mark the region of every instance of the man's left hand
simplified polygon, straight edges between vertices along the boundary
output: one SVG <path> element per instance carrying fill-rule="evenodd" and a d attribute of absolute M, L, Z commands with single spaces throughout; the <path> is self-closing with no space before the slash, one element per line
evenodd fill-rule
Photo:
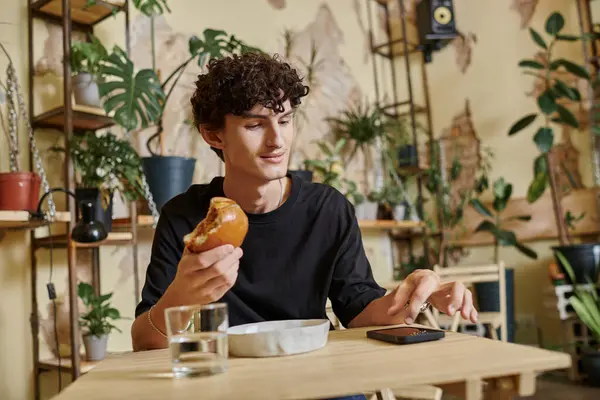
<path fill-rule="evenodd" d="M 427 302 L 440 311 L 448 315 L 453 316 L 456 312 L 460 312 L 463 318 L 474 323 L 477 321 L 478 314 L 473 305 L 472 294 L 461 282 L 451 282 L 440 284 L 439 276 L 434 272 L 430 270 L 421 269 L 413 272 L 391 293 L 392 303 L 388 311 L 390 316 L 403 315 L 405 324 L 412 324 L 415 320 L 420 312 L 422 306 Z"/>

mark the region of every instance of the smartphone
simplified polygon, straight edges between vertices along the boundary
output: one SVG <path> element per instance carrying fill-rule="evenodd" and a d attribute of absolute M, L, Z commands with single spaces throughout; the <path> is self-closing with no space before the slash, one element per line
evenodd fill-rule
<path fill-rule="evenodd" d="M 441 339 L 445 337 L 444 331 L 424 328 L 410 327 L 394 327 L 390 328 L 386 328 L 367 331 L 367 337 L 373 339 L 379 340 L 395 344 L 411 344 L 432 341 Z"/>

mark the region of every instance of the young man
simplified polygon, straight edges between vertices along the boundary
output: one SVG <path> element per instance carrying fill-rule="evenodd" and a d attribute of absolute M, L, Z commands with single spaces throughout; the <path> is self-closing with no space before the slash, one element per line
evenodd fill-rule
<path fill-rule="evenodd" d="M 331 300 L 333 310 L 343 325 L 349 327 L 413 323 L 425 301 L 449 315 L 459 312 L 474 323 L 477 318 L 470 292 L 460 283 L 441 284 L 437 275 L 429 270 L 417 270 L 389 295 L 375 282 L 364 249 L 353 207 L 341 193 L 327 185 L 309 182 L 289 173 L 287 167 L 294 135 L 294 111 L 308 91 L 295 70 L 275 57 L 248 53 L 209 62 L 208 72 L 198 78 L 196 91 L 191 100 L 196 124 L 205 141 L 213 148 L 225 163 L 225 177 L 215 177 L 209 184 L 195 185 L 163 206 L 153 243 L 151 258 L 132 330 L 133 347 L 135 351 L 167 347 L 163 309 L 175 306 L 219 301 L 228 303 L 230 326 L 268 320 L 326 318 L 325 308 L 327 297 Z M 224 196 L 235 200 L 249 216 L 249 231 L 241 248 L 223 246 L 201 254 L 188 254 L 181 240 L 205 217 L 211 197 Z"/>

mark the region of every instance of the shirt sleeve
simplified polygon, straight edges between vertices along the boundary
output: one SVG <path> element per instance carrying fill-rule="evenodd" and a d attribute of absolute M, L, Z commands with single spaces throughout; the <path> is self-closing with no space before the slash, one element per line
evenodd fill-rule
<path fill-rule="evenodd" d="M 334 264 L 333 274 L 329 292 L 329 296 L 333 310 L 340 322 L 345 328 L 358 315 L 359 315 L 370 302 L 385 295 L 386 290 L 378 285 L 374 279 L 371 267 L 364 250 L 361 233 L 352 204 L 344 198 L 346 203 L 340 216 L 341 220 L 339 226 L 341 227 L 340 246 Z"/>
<path fill-rule="evenodd" d="M 151 258 L 146 273 L 145 283 L 142 290 L 140 303 L 136 306 L 135 315 L 136 318 L 148 310 L 159 300 L 174 279 L 182 252 L 178 243 L 177 236 L 171 225 L 168 217 L 163 209 L 156 228 L 151 250 Z"/>

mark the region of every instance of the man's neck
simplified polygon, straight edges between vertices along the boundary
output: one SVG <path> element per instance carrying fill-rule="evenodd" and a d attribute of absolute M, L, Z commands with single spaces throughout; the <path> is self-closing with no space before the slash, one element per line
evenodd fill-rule
<path fill-rule="evenodd" d="M 290 180 L 286 177 L 277 180 L 266 182 L 257 180 L 247 176 L 241 177 L 237 177 L 233 174 L 226 173 L 224 178 L 223 189 L 225 196 L 237 202 L 245 212 L 256 214 L 265 213 L 275 210 L 286 200 L 291 184 Z"/>

